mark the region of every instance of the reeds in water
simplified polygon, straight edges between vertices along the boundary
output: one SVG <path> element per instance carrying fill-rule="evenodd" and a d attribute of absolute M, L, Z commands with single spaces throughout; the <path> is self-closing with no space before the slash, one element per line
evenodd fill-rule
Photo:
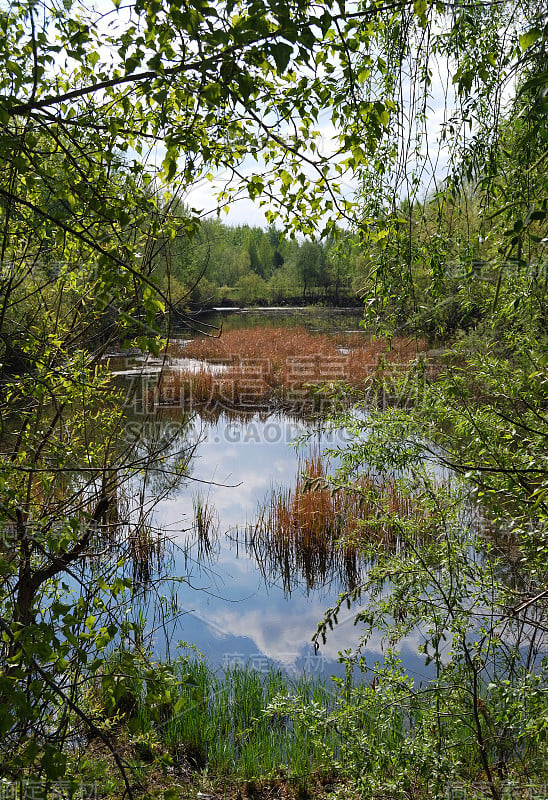
<path fill-rule="evenodd" d="M 218 536 L 219 524 L 218 514 L 207 497 L 204 498 L 201 494 L 197 494 L 193 498 L 194 528 L 197 535 L 198 545 L 198 554 L 199 558 L 208 557 L 212 554 L 213 546 Z"/>
<path fill-rule="evenodd" d="M 333 707 L 336 698 L 320 681 L 305 677 L 293 682 L 274 667 L 263 673 L 241 664 L 228 665 L 221 674 L 216 673 L 201 660 L 188 660 L 182 666 L 186 678 L 190 677 L 189 689 L 182 688 L 181 699 L 186 696 L 187 700 L 181 714 L 171 719 L 164 727 L 163 734 L 166 744 L 182 746 L 198 766 L 206 766 L 217 775 L 230 775 L 248 780 L 263 777 L 306 777 L 321 767 L 325 749 L 336 750 L 338 739 L 336 731 L 326 730 L 323 742 L 316 741 L 303 724 L 292 720 L 287 715 L 274 720 L 263 712 L 277 696 L 294 696 L 309 699 L 324 708 L 327 716 Z"/>
<path fill-rule="evenodd" d="M 428 535 L 434 522 L 429 512 L 419 500 L 401 491 L 396 481 L 369 476 L 362 477 L 350 486 L 334 487 L 327 479 L 326 469 L 320 454 L 312 454 L 302 465 L 294 488 L 274 488 L 260 511 L 257 523 L 246 531 L 246 543 L 258 562 L 265 578 L 272 581 L 281 578 L 285 592 L 290 593 L 300 579 L 304 579 L 308 590 L 335 579 L 348 590 L 354 588 L 360 580 L 360 572 L 371 555 L 371 545 L 396 550 L 404 545 L 403 529 L 410 520 L 418 538 Z"/>
<path fill-rule="evenodd" d="M 163 559 L 165 544 L 165 538 L 149 526 L 141 524 L 135 527 L 129 538 L 129 552 L 133 565 L 134 577 L 139 581 L 147 584 L 150 580 L 154 571 L 159 569 Z"/>
<path fill-rule="evenodd" d="M 295 698 L 314 705 L 328 718 L 338 704 L 337 693 L 319 679 L 307 676 L 292 680 L 273 665 L 264 670 L 257 670 L 246 664 L 229 662 L 222 670 L 215 670 L 197 654 L 191 654 L 168 663 L 152 662 L 146 652 L 122 647 L 113 652 L 89 688 L 87 697 L 94 708 L 100 707 L 121 734 L 124 724 L 130 732 L 139 732 L 129 740 L 137 745 L 147 742 L 152 757 L 168 750 L 174 763 L 186 764 L 193 770 L 207 769 L 209 774 L 243 779 L 308 777 L 315 772 L 326 772 L 324 752 L 336 752 L 340 736 L 334 728 L 326 728 L 321 738 L 312 735 L 304 723 L 284 712 L 273 715 L 264 712 L 279 699 Z"/>
<path fill-rule="evenodd" d="M 234 406 L 267 403 L 275 400 L 283 403 L 307 400 L 314 396 L 316 387 L 339 382 L 355 388 L 363 387 L 365 381 L 382 380 L 401 369 L 427 348 L 425 342 L 399 337 L 393 339 L 390 345 L 383 339 L 373 340 L 365 335 L 356 334 L 334 337 L 323 334 L 314 334 L 302 327 L 288 328 L 265 327 L 230 331 L 218 338 L 196 339 L 183 345 L 171 344 L 168 355 L 189 357 L 204 362 L 203 368 L 196 370 L 174 368 L 164 374 L 155 390 L 154 400 L 159 404 L 210 404 L 219 402 Z M 209 369 L 208 365 L 223 365 L 223 371 Z"/>

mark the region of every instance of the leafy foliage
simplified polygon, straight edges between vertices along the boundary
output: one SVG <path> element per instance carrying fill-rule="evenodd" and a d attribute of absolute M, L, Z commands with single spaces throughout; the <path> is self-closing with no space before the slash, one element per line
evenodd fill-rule
<path fill-rule="evenodd" d="M 2 441 L 0 583 L 2 769 L 14 778 L 36 770 L 50 781 L 64 774 L 67 737 L 74 714 L 107 743 L 111 740 L 80 704 L 79 691 L 103 666 L 105 649 L 119 632 L 127 601 L 149 577 L 161 547 L 148 526 L 137 477 L 156 460 L 172 458 L 166 473 L 183 476 L 189 453 L 181 430 L 167 446 L 161 435 L 153 447 L 126 439 L 123 403 L 110 384 L 101 358 L 114 346 L 133 346 L 159 353 L 163 319 L 187 321 L 181 306 L 209 298 L 212 286 L 196 287 L 208 264 L 192 257 L 202 211 L 184 206 L 179 197 L 224 169 L 231 178 L 217 194 L 221 206 L 242 192 L 266 205 L 269 222 L 285 221 L 305 235 L 339 235 L 333 259 L 312 239 L 291 251 L 271 228 L 268 245 L 246 230 L 242 259 L 227 264 L 225 281 L 248 297 L 297 289 L 306 297 L 311 281 L 333 283 L 337 297 L 349 276 L 348 263 L 358 258 L 368 317 L 389 330 L 411 323 L 435 338 L 477 326 L 442 383 L 424 395 L 425 407 L 368 421 L 375 435 L 348 455 L 348 463 L 392 461 L 394 469 L 411 468 L 429 439 L 470 482 L 503 535 L 514 534 L 519 555 L 517 584 L 501 578 L 506 562 L 475 537 L 466 546 L 481 555 L 466 574 L 462 539 L 442 527 L 438 543 L 412 557 L 417 590 L 409 580 L 409 563 L 387 555 L 370 575 L 368 589 L 377 591 L 370 624 L 387 625 L 404 601 L 425 622 L 439 677 L 431 697 L 458 706 L 452 713 L 474 737 L 470 764 L 484 773 L 496 798 L 499 759 L 508 762 L 500 732 L 512 731 L 517 755 L 542 752 L 544 727 L 530 716 L 538 699 L 534 657 L 528 657 L 520 673 L 520 637 L 509 647 L 500 630 L 510 631 L 509 602 L 523 630 L 532 625 L 528 653 L 535 654 L 542 624 L 529 613 L 543 608 L 546 504 L 544 344 L 546 321 L 546 12 L 538 2 L 448 5 L 421 0 L 385 5 L 244 0 L 218 4 L 138 1 L 124 8 L 117 0 L 97 12 L 70 0 L 52 4 L 15 2 L 0 9 L 0 420 Z M 438 180 L 426 137 L 436 59 L 452 84 L 455 109 L 444 121 L 439 138 L 449 155 L 449 177 L 425 198 L 425 173 Z M 390 712 L 380 718 L 424 767 L 424 743 L 402 734 L 402 717 Z M 318 138 L 325 111 L 335 130 L 325 149 Z M 438 647 L 447 629 L 455 651 L 446 665 Z M 465 353 L 479 339 L 484 350 L 480 359 Z M 435 768 L 441 774 L 445 756 L 441 738 Z M 481 607 L 476 614 L 467 603 L 472 590 Z M 385 601 L 379 591 L 389 578 L 393 589 Z M 352 236 L 339 236 L 342 220 L 352 227 Z M 352 749 L 350 759 L 360 773 L 360 753 Z M 357 202 L 345 183 L 361 186 Z M 389 752 L 383 750 L 382 770 L 390 770 Z M 368 251 L 356 255 L 355 239 Z M 168 492 L 167 475 L 157 485 Z M 393 635 L 405 633 L 406 619 Z"/>

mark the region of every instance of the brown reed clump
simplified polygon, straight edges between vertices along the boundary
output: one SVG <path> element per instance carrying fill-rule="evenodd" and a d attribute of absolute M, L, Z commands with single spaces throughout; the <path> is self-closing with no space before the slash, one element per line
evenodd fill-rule
<path fill-rule="evenodd" d="M 245 406 L 267 402 L 272 396 L 272 386 L 268 384 L 260 370 L 231 367 L 222 373 L 211 373 L 205 367 L 196 371 L 182 370 L 165 372 L 158 383 L 149 390 L 148 401 L 160 406 L 179 405 L 184 406 L 201 405 L 206 406 L 219 403 L 231 407 Z"/>
<path fill-rule="evenodd" d="M 201 559 L 208 558 L 212 555 L 214 543 L 217 541 L 219 530 L 219 518 L 216 510 L 210 503 L 208 497 L 204 498 L 200 493 L 193 497 L 194 529 L 196 533 L 198 542 L 198 557 Z"/>
<path fill-rule="evenodd" d="M 281 488 L 273 489 L 253 529 L 247 531 L 247 544 L 259 562 L 265 576 L 274 579 L 281 577 L 285 592 L 291 592 L 298 574 L 304 576 L 308 590 L 335 578 L 351 590 L 358 583 L 361 570 L 365 564 L 364 554 L 370 544 L 396 551 L 404 546 L 401 520 L 412 520 L 417 533 L 417 538 L 429 536 L 433 520 L 418 500 L 402 493 L 395 481 L 367 476 L 356 482 L 354 486 L 334 490 L 327 482 L 325 468 L 318 453 L 305 460 L 304 472 L 299 475 L 295 489 Z"/>
<path fill-rule="evenodd" d="M 195 339 L 181 346 L 174 342 L 170 347 L 170 354 L 183 356 L 214 363 L 233 364 L 250 359 L 269 360 L 273 374 L 285 371 L 287 362 L 297 358 L 317 358 L 321 360 L 324 370 L 331 360 L 344 364 L 344 355 L 358 356 L 363 363 L 368 363 L 370 367 L 378 365 L 383 355 L 389 363 L 407 363 L 426 349 L 425 341 L 396 336 L 389 345 L 385 338 L 372 339 L 364 333 L 339 334 L 335 337 L 326 334 L 314 333 L 301 326 L 293 328 L 266 326 L 266 327 L 231 330 L 218 337 Z"/>
<path fill-rule="evenodd" d="M 129 538 L 129 553 L 133 566 L 134 578 L 143 583 L 147 583 L 150 581 L 153 571 L 158 568 L 162 561 L 165 542 L 162 536 L 145 525 L 138 525 L 133 531 Z"/>
<path fill-rule="evenodd" d="M 406 365 L 426 349 L 426 343 L 401 337 L 393 339 L 389 349 L 384 339 L 372 340 L 365 335 L 355 334 L 335 337 L 312 333 L 303 327 L 287 328 L 266 327 L 230 331 L 217 338 L 196 339 L 183 345 L 172 343 L 169 355 L 193 358 L 209 364 L 222 365 L 222 370 L 214 371 L 206 366 L 196 371 L 174 368 L 163 375 L 156 391 L 156 402 L 163 405 L 190 401 L 206 404 L 221 402 L 231 405 L 240 405 L 278 401 L 284 402 L 311 399 L 314 387 L 340 382 L 358 389 L 371 380 L 383 380 Z"/>

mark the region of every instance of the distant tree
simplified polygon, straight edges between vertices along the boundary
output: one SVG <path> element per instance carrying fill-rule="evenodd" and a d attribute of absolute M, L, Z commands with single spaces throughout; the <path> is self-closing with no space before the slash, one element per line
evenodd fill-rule
<path fill-rule="evenodd" d="M 287 261 L 284 265 L 274 272 L 268 282 L 270 300 L 276 303 L 280 303 L 288 299 L 294 300 L 302 293 L 302 286 L 296 272 L 295 265 Z"/>
<path fill-rule="evenodd" d="M 324 273 L 324 284 L 328 295 L 336 305 L 340 302 L 342 292 L 348 293 L 351 289 L 351 279 L 357 274 L 358 266 L 356 261 L 359 251 L 357 245 L 348 234 L 339 238 L 337 243 L 329 242 Z"/>
<path fill-rule="evenodd" d="M 250 268 L 253 272 L 262 277 L 263 267 L 260 260 L 256 244 L 252 239 L 247 246 L 247 252 L 249 256 L 249 260 Z"/>
<path fill-rule="evenodd" d="M 253 272 L 241 277 L 236 284 L 235 289 L 235 294 L 238 299 L 245 304 L 249 304 L 265 302 L 268 297 L 268 289 L 267 284 L 260 276 Z"/>
<path fill-rule="evenodd" d="M 315 285 L 321 273 L 321 248 L 317 243 L 306 241 L 301 246 L 297 258 L 296 265 L 297 273 L 301 281 L 303 289 L 303 300 L 306 300 L 307 290 Z"/>
<path fill-rule="evenodd" d="M 282 237 L 280 232 L 276 229 L 275 225 L 268 225 L 267 234 L 270 245 L 273 247 L 271 248 L 277 249 L 281 241 Z"/>
<path fill-rule="evenodd" d="M 272 273 L 274 264 L 273 257 L 274 259 L 274 251 L 267 236 L 263 235 L 261 238 L 258 250 L 258 256 L 261 267 L 261 274 L 264 278 L 268 279 Z"/>
<path fill-rule="evenodd" d="M 274 270 L 276 270 L 283 266 L 285 260 L 283 256 L 277 248 L 273 253 L 272 260 Z"/>

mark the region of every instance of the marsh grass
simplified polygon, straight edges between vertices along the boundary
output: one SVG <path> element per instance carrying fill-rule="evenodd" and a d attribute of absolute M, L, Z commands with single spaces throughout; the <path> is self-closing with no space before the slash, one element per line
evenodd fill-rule
<path fill-rule="evenodd" d="M 209 774 L 247 780 L 266 778 L 305 778 L 315 773 L 326 773 L 325 751 L 334 752 L 338 745 L 338 734 L 327 726 L 321 738 L 311 737 L 305 723 L 291 718 L 289 714 L 271 714 L 266 710 L 281 699 L 286 703 L 291 699 L 303 703 L 314 703 L 326 720 L 338 702 L 338 695 L 319 680 L 304 676 L 293 680 L 274 667 L 262 672 L 237 662 L 216 673 L 199 655 L 189 654 L 169 664 L 151 662 L 132 651 L 123 649 L 113 653 L 97 686 L 95 712 L 99 703 L 116 723 L 119 738 L 125 728 L 134 751 L 149 763 L 169 752 L 173 762 L 184 761 L 195 771 L 207 770 Z"/>
<path fill-rule="evenodd" d="M 168 745 L 183 742 L 191 753 L 216 774 L 232 774 L 248 780 L 263 777 L 303 777 L 318 769 L 322 762 L 319 744 L 310 739 L 305 728 L 284 715 L 274 720 L 263 712 L 277 696 L 297 696 L 303 700 L 312 698 L 323 707 L 328 715 L 334 700 L 332 695 L 320 682 L 302 677 L 294 682 L 272 667 L 266 674 L 238 664 L 229 667 L 219 674 L 214 673 L 200 660 L 185 661 L 182 667 L 185 673 L 188 669 L 197 686 L 189 686 L 184 711 L 167 724 L 163 737 Z M 336 748 L 336 734 L 326 734 L 330 747 Z"/>
<path fill-rule="evenodd" d="M 182 345 L 175 342 L 169 345 L 168 354 L 174 359 L 181 357 L 197 359 L 205 364 L 202 368 L 195 370 L 174 367 L 163 374 L 154 392 L 154 401 L 160 405 L 196 403 L 206 405 L 221 402 L 228 406 L 258 405 L 271 403 L 292 404 L 298 401 L 311 403 L 317 395 L 318 388 L 341 382 L 353 388 L 363 387 L 365 381 L 382 381 L 402 369 L 426 349 L 426 342 L 397 336 L 389 343 L 381 338 L 373 340 L 365 335 L 353 334 L 333 336 L 312 333 L 303 327 L 288 328 L 262 327 L 229 331 L 221 336 L 193 340 Z M 208 368 L 208 364 L 224 367 L 221 371 Z"/>
<path fill-rule="evenodd" d="M 220 336 L 195 339 L 180 347 L 176 342 L 170 345 L 170 355 L 180 355 L 219 364 L 235 363 L 239 359 L 269 359 L 274 372 L 282 372 L 287 361 L 295 357 L 317 357 L 324 362 L 346 355 L 345 350 L 368 366 L 379 363 L 383 357 L 394 363 L 408 360 L 426 349 L 425 341 L 396 336 L 389 344 L 384 338 L 372 339 L 365 334 L 354 333 L 333 335 L 314 333 L 301 326 L 290 328 L 267 326 L 259 328 L 251 328 L 227 331 Z"/>
<path fill-rule="evenodd" d="M 142 524 L 135 527 L 129 538 L 129 554 L 132 560 L 134 575 L 137 580 L 146 583 L 150 580 L 153 574 L 159 570 L 164 558 L 166 550 L 165 543 L 165 537 L 145 524 Z"/>
<path fill-rule="evenodd" d="M 193 496 L 194 529 L 197 536 L 198 546 L 198 554 L 200 558 L 209 557 L 212 553 L 213 547 L 218 538 L 219 528 L 219 519 L 217 511 L 209 501 L 208 497 L 199 493 Z"/>
<path fill-rule="evenodd" d="M 281 578 L 285 592 L 290 593 L 301 576 L 309 590 L 333 580 L 352 590 L 360 580 L 361 571 L 376 548 L 381 547 L 395 552 L 405 547 L 407 529 L 412 528 L 415 543 L 430 536 L 437 522 L 428 508 L 415 497 L 405 492 L 396 480 L 371 475 L 362 477 L 351 485 L 336 486 L 328 481 L 327 473 L 328 465 L 317 452 L 302 460 L 294 488 L 274 487 L 262 506 L 255 524 L 246 529 L 246 545 L 257 561 L 265 579 L 271 581 Z"/>

